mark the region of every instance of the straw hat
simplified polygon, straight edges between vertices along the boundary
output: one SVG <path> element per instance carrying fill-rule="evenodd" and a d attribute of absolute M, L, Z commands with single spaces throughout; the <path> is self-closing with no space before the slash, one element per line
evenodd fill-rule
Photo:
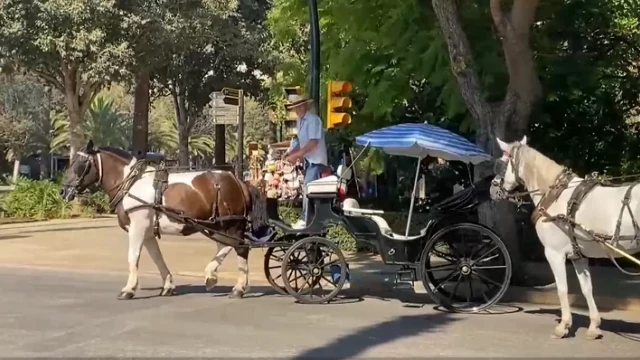
<path fill-rule="evenodd" d="M 299 106 L 304 105 L 312 101 L 304 96 L 295 94 L 289 96 L 289 103 L 285 104 L 285 108 L 288 110 L 291 110 Z"/>

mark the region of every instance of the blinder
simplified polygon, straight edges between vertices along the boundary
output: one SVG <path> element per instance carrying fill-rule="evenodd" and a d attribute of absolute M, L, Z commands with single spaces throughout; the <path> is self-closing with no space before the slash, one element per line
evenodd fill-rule
<path fill-rule="evenodd" d="M 93 165 L 98 173 L 98 182 L 101 181 L 101 164 L 96 164 L 96 158 L 98 159 L 98 163 L 100 162 L 99 157 L 95 153 L 89 154 L 79 151 L 75 154 L 74 158 L 69 167 L 71 170 L 79 159 L 87 159 L 84 163 L 84 167 L 80 175 L 76 177 L 75 181 L 69 183 L 65 182 L 62 187 L 59 193 L 62 198 L 73 198 L 75 194 L 83 191 L 89 186 L 83 185 L 86 177 L 89 173 Z"/>

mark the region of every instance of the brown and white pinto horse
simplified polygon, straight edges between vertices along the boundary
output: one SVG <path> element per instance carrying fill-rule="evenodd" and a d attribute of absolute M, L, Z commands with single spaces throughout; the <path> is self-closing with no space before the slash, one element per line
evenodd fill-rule
<path fill-rule="evenodd" d="M 119 299 L 132 299 L 138 286 L 138 267 L 142 246 L 146 248 L 159 270 L 163 283 L 162 296 L 171 296 L 175 290 L 172 275 L 165 262 L 155 235 L 156 209 L 139 205 L 154 204 L 157 195 L 154 184 L 156 169 L 152 163 L 141 163 L 127 151 L 111 147 L 94 147 L 92 140 L 74 156 L 66 173 L 60 195 L 67 201 L 73 200 L 77 194 L 96 184 L 107 193 L 116 211 L 120 227 L 128 232 L 129 246 L 128 256 L 129 274 L 127 283 L 118 296 Z M 252 231 L 260 231 L 269 226 L 266 208 L 266 200 L 258 189 L 241 181 L 233 173 L 226 171 L 169 173 L 165 191 L 161 193 L 161 205 L 173 212 L 192 219 L 209 221 L 222 220 L 209 227 L 219 233 L 213 237 L 235 246 L 223 246 L 205 268 L 205 283 L 208 291 L 217 284 L 217 270 L 233 247 L 238 255 L 238 279 L 230 296 L 234 298 L 241 298 L 249 288 L 248 261 L 249 248 L 240 246 L 240 241 L 232 239 L 244 239 L 250 217 Z M 158 234 L 173 234 L 186 236 L 196 233 L 196 228 L 158 211 Z"/>

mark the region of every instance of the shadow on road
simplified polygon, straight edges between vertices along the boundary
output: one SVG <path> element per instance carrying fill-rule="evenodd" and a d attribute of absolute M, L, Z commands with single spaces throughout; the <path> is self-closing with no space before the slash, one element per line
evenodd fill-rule
<path fill-rule="evenodd" d="M 8 240 L 25 238 L 29 238 L 31 236 L 20 235 L 16 234 L 13 234 L 9 235 L 0 235 L 0 241 L 3 240 Z"/>
<path fill-rule="evenodd" d="M 451 314 L 444 313 L 409 315 L 399 317 L 395 319 L 370 326 L 348 335 L 342 336 L 330 343 L 315 348 L 309 349 L 298 355 L 292 358 L 298 360 L 313 358 L 338 359 L 345 359 L 355 357 L 371 348 L 403 338 L 420 335 L 429 332 L 443 331 L 444 326 L 459 319 L 453 318 Z"/>
<path fill-rule="evenodd" d="M 209 294 L 215 297 L 222 297 L 227 296 L 231 293 L 233 286 L 220 285 L 209 291 L 207 291 L 205 285 L 184 284 L 186 285 L 177 285 L 175 295 L 176 296 L 195 294 Z M 244 299 L 259 298 L 265 296 L 278 296 L 279 294 L 269 286 L 252 286 L 247 294 L 245 294 Z M 157 293 L 149 296 L 137 296 L 133 299 L 141 299 L 157 297 L 162 289 L 161 287 L 152 287 L 148 288 L 140 288 L 144 291 L 157 291 Z M 279 295 L 282 296 L 287 297 L 289 296 Z"/>
<path fill-rule="evenodd" d="M 616 319 L 610 320 L 602 318 L 601 330 L 613 333 L 619 336 L 632 341 L 640 342 L 640 323 L 623 321 Z M 582 328 L 588 329 L 590 321 L 589 317 L 581 314 L 572 313 L 573 319 L 573 325 L 569 337 L 574 337 L 577 329 Z M 524 313 L 535 315 L 553 315 L 557 317 L 556 321 L 559 323 L 561 314 L 560 309 L 541 309 L 524 311 Z"/>

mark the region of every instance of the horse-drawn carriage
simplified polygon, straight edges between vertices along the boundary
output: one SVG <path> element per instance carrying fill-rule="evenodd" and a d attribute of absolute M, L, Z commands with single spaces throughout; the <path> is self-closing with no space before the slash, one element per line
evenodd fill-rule
<path fill-rule="evenodd" d="M 199 232 L 224 246 L 205 268 L 205 282 L 208 289 L 217 284 L 217 269 L 232 248 L 238 253 L 239 280 L 231 295 L 241 298 L 248 287 L 248 254 L 250 248 L 268 248 L 265 258 L 265 273 L 269 282 L 278 292 L 291 295 L 302 303 L 322 303 L 330 301 L 341 291 L 346 280 L 347 262 L 340 248 L 326 237 L 330 225 L 341 225 L 355 238 L 356 242 L 376 249 L 385 264 L 400 266 L 397 277 L 401 281 L 421 280 L 432 299 L 449 310 L 463 312 L 478 312 L 497 303 L 505 293 L 511 279 L 511 261 L 505 245 L 492 230 L 477 223 L 473 214 L 478 205 L 489 199 L 490 178 L 480 181 L 431 208 L 429 222 L 418 234 L 409 234 L 421 159 L 429 156 L 475 164 L 492 158 L 467 140 L 446 130 L 427 124 L 401 124 L 362 135 L 356 139 L 357 144 L 378 148 L 389 154 L 417 158 L 418 163 L 405 234 L 394 233 L 379 210 L 361 209 L 356 200 L 340 198 L 338 189 L 352 171 L 342 166 L 336 174 L 309 183 L 306 190 L 311 218 L 304 229 L 293 229 L 279 220 L 276 200 L 268 201 L 259 190 L 241 181 L 227 171 L 211 171 L 173 174 L 162 170 L 162 158 L 136 159 L 124 151 L 111 148 L 94 148 L 91 142 L 77 155 L 69 168 L 61 195 L 67 200 L 96 183 L 110 195 L 112 208 L 116 209 L 121 227 L 129 233 L 129 279 L 119 296 L 120 300 L 133 298 L 137 285 L 137 269 L 141 248 L 145 246 L 158 267 L 164 283 L 161 295 L 172 295 L 175 286 L 155 239 L 162 234 L 188 235 Z M 274 257 L 279 264 L 274 267 L 271 263 Z"/>
<path fill-rule="evenodd" d="M 505 293 L 511 279 L 511 261 L 504 243 L 492 230 L 477 223 L 473 214 L 478 205 L 490 199 L 489 190 L 491 177 L 478 182 L 430 208 L 428 225 L 417 234 L 409 234 L 417 181 L 414 182 L 413 196 L 405 234 L 394 233 L 384 218 L 381 210 L 361 209 L 355 199 L 340 199 L 337 192 L 342 182 L 348 180 L 352 172 L 341 165 L 335 175 L 310 182 L 306 190 L 311 215 L 307 227 L 300 230 L 290 228 L 279 219 L 277 213 L 277 201 L 269 202 L 271 223 L 282 233 L 272 243 L 265 257 L 265 274 L 271 285 L 281 293 L 288 293 L 302 303 L 321 303 L 331 301 L 340 291 L 346 280 L 347 261 L 337 245 L 326 239 L 327 229 L 332 225 L 339 225 L 345 228 L 360 245 L 365 245 L 376 250 L 385 264 L 400 266 L 395 279 L 406 282 L 421 281 L 434 302 L 450 310 L 462 312 L 477 312 L 496 304 Z M 403 124 L 369 133 L 356 138 L 356 142 L 367 147 L 376 147 L 392 155 L 411 156 L 418 159 L 418 168 L 421 159 L 427 156 L 436 156 L 445 160 L 478 163 L 491 158 L 465 139 L 448 131 L 426 124 Z M 271 266 L 273 260 L 281 262 L 281 266 Z"/>

